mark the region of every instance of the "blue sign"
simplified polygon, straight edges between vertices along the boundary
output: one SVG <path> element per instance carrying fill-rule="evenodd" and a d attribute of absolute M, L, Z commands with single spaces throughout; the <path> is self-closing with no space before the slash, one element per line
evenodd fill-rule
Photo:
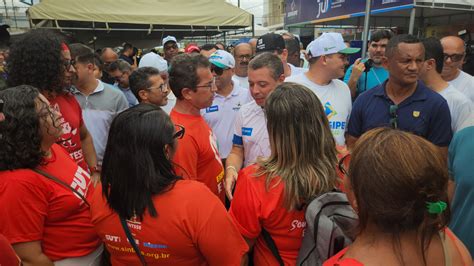
<path fill-rule="evenodd" d="M 360 0 L 286 0 L 285 25 L 287 26 L 297 24 L 302 24 L 315 23 L 361 16 L 365 16 L 365 11 L 366 1 Z M 414 0 L 373 0 L 371 10 L 371 14 L 386 12 L 408 8 L 412 8 L 414 4 Z"/>

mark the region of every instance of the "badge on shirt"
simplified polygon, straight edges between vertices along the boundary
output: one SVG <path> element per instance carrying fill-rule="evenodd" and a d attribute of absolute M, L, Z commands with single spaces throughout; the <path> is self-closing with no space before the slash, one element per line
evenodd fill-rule
<path fill-rule="evenodd" d="M 213 105 L 215 106 L 211 106 L 207 108 L 206 109 L 206 113 L 217 112 L 218 110 L 218 105 Z"/>
<path fill-rule="evenodd" d="M 413 111 L 413 117 L 418 118 L 420 115 L 420 111 Z"/>
<path fill-rule="evenodd" d="M 251 136 L 252 134 L 253 128 L 242 127 L 242 135 L 245 136 Z"/>
<path fill-rule="evenodd" d="M 241 106 L 242 106 L 240 102 L 236 105 L 236 106 L 232 108 L 235 112 L 236 111 L 240 110 Z"/>

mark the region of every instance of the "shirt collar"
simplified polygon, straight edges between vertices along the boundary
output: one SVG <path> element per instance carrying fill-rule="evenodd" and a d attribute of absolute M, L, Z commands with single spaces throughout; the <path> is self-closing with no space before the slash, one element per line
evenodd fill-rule
<path fill-rule="evenodd" d="M 422 101 L 427 99 L 427 94 L 426 92 L 427 88 L 425 84 L 422 81 L 418 80 L 417 85 L 415 92 L 402 102 L 407 102 L 407 101 L 411 102 L 416 101 Z M 387 99 L 389 99 L 389 98 L 386 92 L 386 85 L 388 81 L 388 79 L 382 84 L 381 84 L 377 91 L 373 94 L 376 96 L 383 97 Z"/>
<path fill-rule="evenodd" d="M 104 86 L 103 82 L 101 80 L 95 79 L 98 81 L 98 85 L 97 86 L 94 90 L 90 95 L 103 91 L 105 87 Z M 72 87 L 72 92 L 75 94 L 83 94 L 77 89 L 78 88 L 73 85 L 74 86 L 70 86 Z"/>
<path fill-rule="evenodd" d="M 233 86 L 233 88 L 231 92 L 228 96 L 225 97 L 221 95 L 216 92 L 215 94 L 215 98 L 216 97 L 226 98 L 230 96 L 233 97 L 237 96 L 241 93 L 239 89 L 237 87 L 233 81 L 232 80 Z"/>

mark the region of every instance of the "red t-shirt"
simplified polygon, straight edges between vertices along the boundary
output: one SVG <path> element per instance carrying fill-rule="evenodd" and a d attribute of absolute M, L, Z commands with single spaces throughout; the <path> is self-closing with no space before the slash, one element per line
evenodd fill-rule
<path fill-rule="evenodd" d="M 196 116 L 178 113 L 173 109 L 170 115 L 174 123 L 185 127 L 185 134 L 183 138 L 179 140 L 177 150 L 174 156 L 174 162 L 180 166 L 175 170 L 184 178 L 198 181 L 203 183 L 224 202 L 225 198 L 224 183 L 224 172 L 221 160 L 218 152 L 216 138 L 212 131 L 200 114 Z M 184 168 L 184 172 L 180 167 Z"/>
<path fill-rule="evenodd" d="M 279 251 L 281 257 L 286 265 L 295 265 L 301 244 L 306 223 L 304 215 L 304 210 L 298 211 L 289 211 L 284 208 L 284 182 L 279 182 L 277 186 L 278 178 L 272 179 L 269 192 L 265 187 L 265 176 L 255 176 L 258 165 L 250 165 L 239 172 L 234 198 L 231 203 L 230 214 L 241 233 L 245 237 L 249 239 L 257 239 L 254 248 L 254 257 L 255 265 L 278 265 L 277 261 L 271 252 L 261 235 L 262 226 L 272 236 Z"/>
<path fill-rule="evenodd" d="M 179 180 L 170 191 L 153 197 L 153 201 L 158 217 L 151 217 L 146 211 L 142 222 L 135 219 L 128 221 L 128 226 L 148 264 L 149 265 L 240 265 L 242 256 L 247 252 L 248 246 L 238 231 L 218 198 L 214 195 L 201 183 L 190 180 Z M 117 214 L 110 209 L 102 195 L 101 188 L 97 187 L 91 200 L 91 208 L 92 220 L 98 233 L 103 240 L 111 256 L 112 265 L 139 265 L 139 260 L 128 241 Z"/>
<path fill-rule="evenodd" d="M 7 265 L 7 266 L 11 265 L 12 266 L 17 265 L 21 265 L 20 259 L 18 257 L 6 238 L 1 234 L 0 235 L 0 265 Z"/>
<path fill-rule="evenodd" d="M 62 119 L 60 122 L 63 128 L 63 134 L 57 143 L 64 147 L 68 152 L 70 156 L 78 165 L 87 170 L 89 169 L 86 163 L 83 152 L 80 135 L 80 129 L 83 124 L 82 111 L 80 106 L 76 99 L 73 95 L 68 93 L 69 94 L 59 95 L 49 100 L 52 107 L 62 114 Z"/>
<path fill-rule="evenodd" d="M 101 243 L 93 227 L 90 214 L 87 205 L 74 193 L 69 189 L 29 169 L 20 169 L 0 172 L 0 201 L 3 205 L 0 209 L 0 233 L 6 237 L 11 244 L 36 241 L 41 241 L 43 253 L 54 261 L 72 257 L 84 256 L 96 250 Z M 77 165 L 59 145 L 55 144 L 52 147 L 52 157 L 38 168 L 60 179 L 87 198 L 87 195 L 93 192 L 89 174 Z"/>

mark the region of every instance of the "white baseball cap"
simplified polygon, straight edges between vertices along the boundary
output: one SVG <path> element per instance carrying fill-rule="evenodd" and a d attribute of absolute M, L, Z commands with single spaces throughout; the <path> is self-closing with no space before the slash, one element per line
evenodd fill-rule
<path fill-rule="evenodd" d="M 177 39 L 173 36 L 165 36 L 167 37 L 163 38 L 162 43 L 163 47 L 167 42 L 171 41 L 176 42 L 174 43 L 178 44 Z"/>
<path fill-rule="evenodd" d="M 312 57 L 318 57 L 324 55 L 339 53 L 344 54 L 353 54 L 359 52 L 361 48 L 355 48 L 347 47 L 345 43 L 341 34 L 333 32 L 324 33 L 320 36 L 314 40 L 307 46 L 307 50 L 308 54 Z"/>
<path fill-rule="evenodd" d="M 159 55 L 153 52 L 149 52 L 142 57 L 139 63 L 139 68 L 146 67 L 153 67 L 157 69 L 161 72 L 167 71 L 168 69 L 168 64 L 166 60 L 165 60 Z"/>
<path fill-rule="evenodd" d="M 234 68 L 235 66 L 235 60 L 233 56 L 228 52 L 223 50 L 218 50 L 212 54 L 209 58 L 209 61 L 216 66 L 220 68 Z"/>

